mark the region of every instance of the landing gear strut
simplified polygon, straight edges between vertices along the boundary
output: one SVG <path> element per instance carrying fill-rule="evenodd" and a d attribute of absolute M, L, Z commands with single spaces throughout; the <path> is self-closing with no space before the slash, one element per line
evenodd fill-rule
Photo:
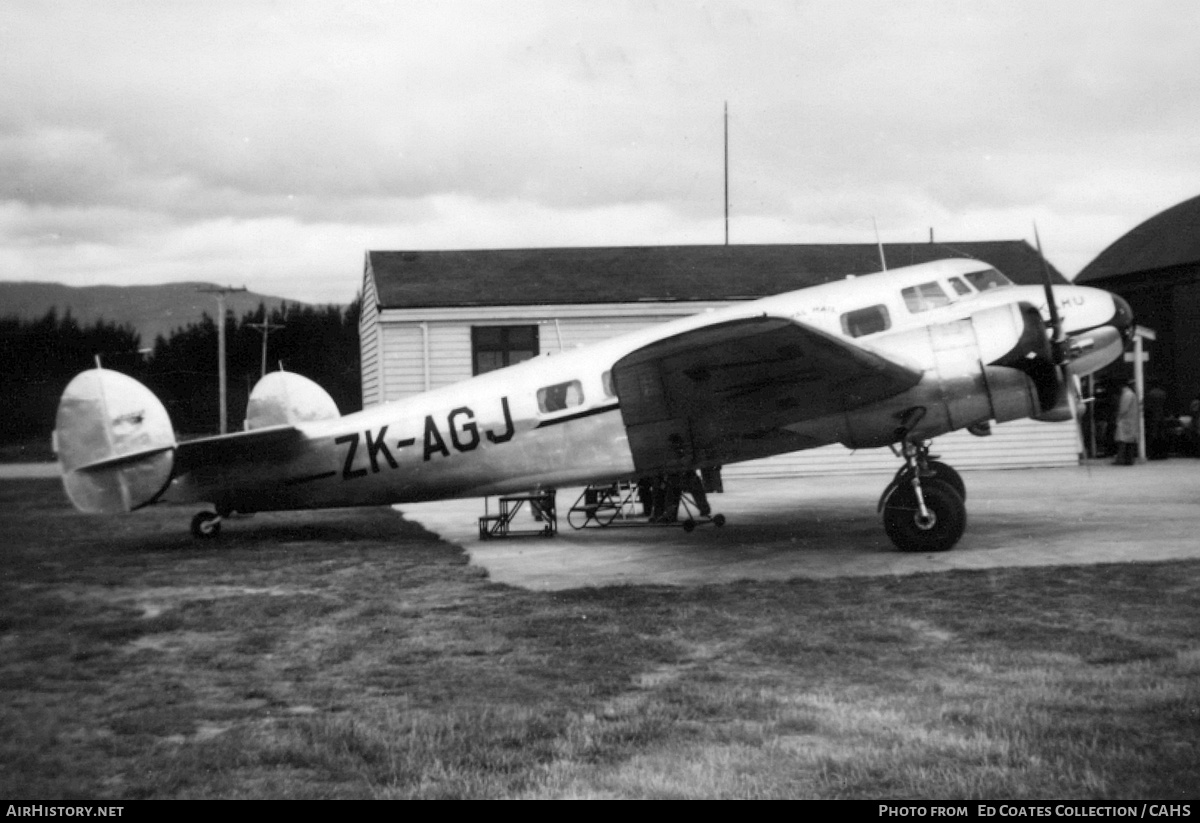
<path fill-rule="evenodd" d="M 966 526 L 965 486 L 960 475 L 953 468 L 930 457 L 928 443 L 916 443 L 904 440 L 901 451 L 905 461 L 885 490 L 879 504 L 885 531 L 894 544 L 903 552 L 945 551 L 953 547 L 961 537 Z"/>

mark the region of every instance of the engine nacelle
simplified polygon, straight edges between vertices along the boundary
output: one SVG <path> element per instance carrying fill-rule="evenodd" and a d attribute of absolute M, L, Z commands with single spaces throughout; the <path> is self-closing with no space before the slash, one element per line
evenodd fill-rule
<path fill-rule="evenodd" d="M 1055 406 L 1058 393 L 1058 374 L 1052 363 L 1044 322 L 1035 307 L 1024 303 L 996 306 L 956 321 L 922 327 L 885 338 L 888 353 L 903 352 L 905 360 L 925 370 L 922 381 L 900 398 L 889 399 L 886 408 L 866 409 L 846 415 L 846 429 L 851 438 L 842 442 L 853 448 L 882 446 L 896 441 L 897 421 L 895 413 L 898 400 L 907 409 L 920 408 L 924 411 L 910 433 L 918 437 L 931 437 L 989 420 L 1000 422 L 1036 416 Z"/>

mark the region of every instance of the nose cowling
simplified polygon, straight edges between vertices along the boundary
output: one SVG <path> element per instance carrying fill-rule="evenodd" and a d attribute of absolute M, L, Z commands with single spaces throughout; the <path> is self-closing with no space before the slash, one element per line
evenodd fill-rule
<path fill-rule="evenodd" d="M 1111 297 L 1114 307 L 1114 313 L 1110 324 L 1121 332 L 1122 337 L 1128 340 L 1132 334 L 1135 323 L 1133 311 L 1127 301 L 1118 295 L 1112 293 Z"/>
<path fill-rule="evenodd" d="M 1112 314 L 1099 325 L 1072 335 L 1068 349 L 1069 355 L 1064 364 L 1067 370 L 1077 378 L 1096 372 L 1119 358 L 1131 340 L 1135 324 L 1133 312 L 1128 303 L 1118 295 L 1107 293 L 1112 307 Z"/>

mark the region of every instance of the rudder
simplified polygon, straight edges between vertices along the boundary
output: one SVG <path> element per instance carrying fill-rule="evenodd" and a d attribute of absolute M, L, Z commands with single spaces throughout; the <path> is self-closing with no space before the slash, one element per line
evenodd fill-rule
<path fill-rule="evenodd" d="M 176 441 L 168 413 L 159 400 L 141 383 L 119 372 L 97 368 L 78 374 L 66 387 L 58 405 L 54 443 L 66 492 L 76 508 L 87 513 L 107 513 L 128 512 L 152 502 L 164 491 L 172 476 Z"/>
<path fill-rule="evenodd" d="M 246 430 L 252 430 L 281 425 L 289 425 L 339 418 L 340 413 L 335 402 L 324 389 L 313 381 L 298 374 L 290 372 L 279 371 L 266 374 L 255 386 L 249 398 L 246 417 Z"/>

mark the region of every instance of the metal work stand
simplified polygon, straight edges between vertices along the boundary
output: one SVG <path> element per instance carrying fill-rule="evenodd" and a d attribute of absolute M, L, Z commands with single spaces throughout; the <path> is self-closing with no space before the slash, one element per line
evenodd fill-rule
<path fill-rule="evenodd" d="M 481 540 L 519 536 L 530 536 L 553 537 L 557 532 L 556 491 L 549 491 L 527 494 L 500 496 L 499 501 L 499 512 L 495 514 L 487 513 L 487 501 L 485 497 L 485 515 L 479 518 L 479 535 Z M 513 529 L 513 521 L 524 505 L 528 504 L 536 520 L 542 523 L 542 527 L 533 529 Z"/>
<path fill-rule="evenodd" d="M 710 517 L 699 516 L 699 508 L 687 492 L 681 495 L 679 517 L 674 521 L 652 522 L 642 511 L 636 484 L 620 482 L 587 487 L 568 512 L 568 523 L 575 529 L 613 527 L 681 527 L 686 532 L 692 531 L 699 525 L 711 523 L 718 528 L 726 523 L 725 515 L 717 514 Z"/>

